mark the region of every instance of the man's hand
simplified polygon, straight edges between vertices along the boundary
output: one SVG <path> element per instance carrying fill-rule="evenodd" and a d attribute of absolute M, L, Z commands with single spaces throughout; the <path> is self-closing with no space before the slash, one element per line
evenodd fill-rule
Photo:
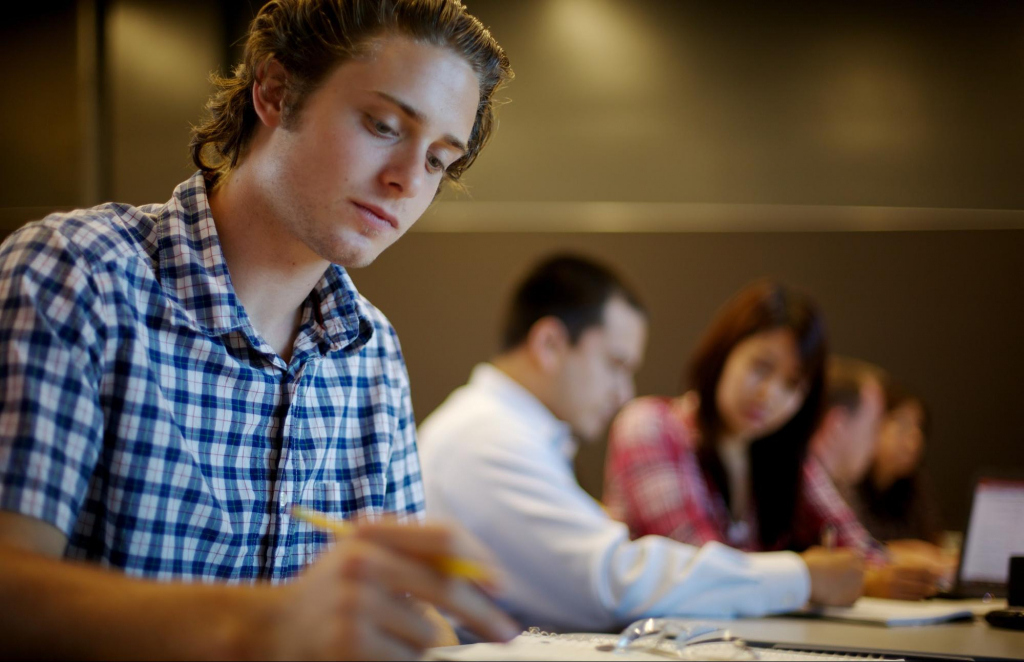
<path fill-rule="evenodd" d="M 903 600 L 919 600 L 936 594 L 941 575 L 931 563 L 902 563 L 898 562 L 879 568 L 869 570 L 865 577 L 865 595 L 876 597 Z"/>
<path fill-rule="evenodd" d="M 266 655 L 283 658 L 412 659 L 439 642 L 439 629 L 418 601 L 436 606 L 488 641 L 505 641 L 517 635 L 522 629 L 494 605 L 481 588 L 465 580 L 444 576 L 433 563 L 444 556 L 469 559 L 488 567 L 494 567 L 484 551 L 467 534 L 453 527 L 435 524 L 423 526 L 384 522 L 360 524 L 354 534 L 340 539 L 336 547 L 321 558 L 296 583 L 276 590 L 276 620 L 269 625 Z M 483 588 L 494 590 L 493 584 Z"/>
<path fill-rule="evenodd" d="M 904 556 L 908 557 L 929 558 L 937 561 L 945 559 L 949 557 L 943 549 L 933 544 L 926 541 L 914 539 L 900 539 L 898 540 L 891 540 L 886 542 L 886 547 L 891 557 L 898 561 L 903 560 Z M 958 555 L 952 555 L 953 558 L 958 558 Z"/>
<path fill-rule="evenodd" d="M 810 602 L 821 605 L 832 606 L 846 606 L 852 604 L 862 593 L 864 586 L 864 572 L 862 559 L 856 552 L 847 549 L 829 550 L 818 547 L 814 547 L 800 554 L 809 569 L 811 581 L 811 591 Z"/>
<path fill-rule="evenodd" d="M 436 558 L 455 556 L 493 567 L 485 551 L 467 535 L 448 526 L 421 526 L 390 523 L 362 524 L 292 584 L 241 586 L 221 584 L 145 581 L 87 563 L 58 559 L 67 542 L 63 535 L 47 523 L 17 514 L 0 512 L 0 604 L 18 605 L 0 618 L 0 658 L 191 659 L 414 659 L 427 647 L 452 644 L 452 632 L 430 603 L 444 609 L 487 640 L 504 640 L 515 636 L 520 630 L 475 584 L 445 576 L 435 568 Z"/>
<path fill-rule="evenodd" d="M 886 546 L 889 552 L 890 559 L 894 565 L 905 565 L 930 568 L 937 578 L 936 583 L 939 588 L 945 590 L 951 589 L 955 583 L 959 560 L 959 554 L 955 552 L 949 552 L 937 546 L 927 542 L 918 540 L 898 540 L 886 542 Z"/>

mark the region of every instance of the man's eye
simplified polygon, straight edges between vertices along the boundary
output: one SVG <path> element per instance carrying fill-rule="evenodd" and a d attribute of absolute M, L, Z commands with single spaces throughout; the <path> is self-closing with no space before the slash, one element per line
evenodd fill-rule
<path fill-rule="evenodd" d="M 368 118 L 368 121 L 373 131 L 379 135 L 387 137 L 392 137 L 398 134 L 389 124 L 382 121 L 376 120 L 372 118 Z"/>
<path fill-rule="evenodd" d="M 435 156 L 431 155 L 428 155 L 427 160 L 428 169 L 433 172 L 441 171 L 445 169 L 443 162 Z"/>

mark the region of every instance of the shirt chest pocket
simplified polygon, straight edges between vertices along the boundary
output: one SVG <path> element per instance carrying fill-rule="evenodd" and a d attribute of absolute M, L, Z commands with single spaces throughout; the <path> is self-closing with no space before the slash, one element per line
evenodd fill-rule
<path fill-rule="evenodd" d="M 318 481 L 314 483 L 312 492 L 303 505 L 336 518 L 348 520 L 365 517 L 374 520 L 379 518 L 383 511 L 385 485 L 383 476 L 359 476 L 343 482 Z"/>

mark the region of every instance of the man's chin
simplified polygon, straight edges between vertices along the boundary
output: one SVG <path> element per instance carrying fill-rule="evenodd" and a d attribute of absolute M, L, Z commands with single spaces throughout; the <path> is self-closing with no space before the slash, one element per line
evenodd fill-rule
<path fill-rule="evenodd" d="M 371 265 L 383 251 L 383 249 L 370 245 L 361 245 L 353 246 L 346 243 L 324 255 L 320 255 L 332 263 L 347 269 L 352 269 L 365 267 Z"/>
<path fill-rule="evenodd" d="M 332 260 L 333 263 L 346 269 L 356 269 L 366 267 L 372 264 L 379 255 L 375 254 L 373 255 L 362 255 L 354 257 L 347 257 L 343 259 L 336 260 Z"/>

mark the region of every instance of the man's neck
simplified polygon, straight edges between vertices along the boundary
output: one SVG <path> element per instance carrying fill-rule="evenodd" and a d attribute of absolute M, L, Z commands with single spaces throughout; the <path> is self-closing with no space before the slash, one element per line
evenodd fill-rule
<path fill-rule="evenodd" d="M 209 200 L 220 243 L 235 292 L 256 330 L 285 361 L 289 361 L 301 318 L 302 304 L 322 277 L 329 264 L 288 233 L 278 220 L 265 211 L 274 207 L 265 203 L 243 165 L 228 174 L 226 179 L 210 192 Z"/>
<path fill-rule="evenodd" d="M 528 358 L 521 353 L 513 351 L 505 353 L 491 359 L 491 364 L 530 393 L 554 415 L 558 418 L 551 406 L 548 390 L 544 378 L 531 366 Z"/>

